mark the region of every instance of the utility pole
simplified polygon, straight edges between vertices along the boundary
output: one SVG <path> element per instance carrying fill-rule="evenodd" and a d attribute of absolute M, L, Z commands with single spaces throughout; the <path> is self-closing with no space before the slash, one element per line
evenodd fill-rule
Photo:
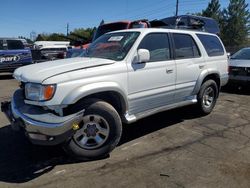
<path fill-rule="evenodd" d="M 67 23 L 67 37 L 69 34 L 69 23 Z"/>
<path fill-rule="evenodd" d="M 176 15 L 174 16 L 178 16 L 178 10 L 179 4 L 179 0 L 177 0 L 176 3 Z"/>

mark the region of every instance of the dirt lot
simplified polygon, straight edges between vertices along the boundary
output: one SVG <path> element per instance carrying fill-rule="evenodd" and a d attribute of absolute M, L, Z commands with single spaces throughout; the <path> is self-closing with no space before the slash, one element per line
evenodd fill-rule
<path fill-rule="evenodd" d="M 119 145 L 111 154 L 108 158 L 96 161 L 85 162 L 73 161 L 68 158 L 60 148 L 56 147 L 40 147 L 31 145 L 23 135 L 11 131 L 7 120 L 1 112 L 0 115 L 0 187 L 99 187 L 184 187 L 196 188 L 211 187 L 211 188 L 218 187 L 250 187 L 250 91 L 244 91 L 236 92 L 227 90 L 222 92 L 215 109 L 211 115 L 204 117 L 200 117 L 196 116 L 191 108 L 187 107 L 162 113 L 140 121 L 134 124 L 124 127 L 123 137 Z M 8 99 L 17 86 L 17 82 L 12 79 L 11 75 L 4 75 L 0 74 L 0 102 Z"/>

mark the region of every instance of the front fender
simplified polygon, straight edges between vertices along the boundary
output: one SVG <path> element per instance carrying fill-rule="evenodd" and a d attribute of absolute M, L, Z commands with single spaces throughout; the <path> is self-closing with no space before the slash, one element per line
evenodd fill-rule
<path fill-rule="evenodd" d="M 118 93 L 123 97 L 126 107 L 128 107 L 127 96 L 126 92 L 116 83 L 112 82 L 100 82 L 96 83 L 93 83 L 86 85 L 80 87 L 74 90 L 64 98 L 62 104 L 73 104 L 80 100 L 81 99 L 87 96 L 97 93 L 109 91 L 113 91 Z"/>

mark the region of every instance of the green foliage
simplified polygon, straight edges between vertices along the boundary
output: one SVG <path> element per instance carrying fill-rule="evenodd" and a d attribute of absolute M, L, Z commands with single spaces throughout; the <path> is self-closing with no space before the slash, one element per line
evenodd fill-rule
<path fill-rule="evenodd" d="M 219 23 L 219 26 L 221 31 L 220 36 L 226 46 L 244 46 L 247 42 L 249 45 L 249 41 L 248 37 L 250 30 L 250 15 L 248 5 L 245 1 L 246 0 L 230 0 L 229 4 L 227 8 L 223 10 L 221 10 L 219 0 L 211 0 L 208 5 L 209 6 L 198 15 L 200 15 L 213 18 Z"/>
<path fill-rule="evenodd" d="M 221 19 L 221 15 L 220 6 L 219 0 L 211 0 L 208 5 L 208 7 L 204 10 L 203 10 L 201 15 L 206 17 L 210 17 L 218 21 Z"/>
<path fill-rule="evenodd" d="M 250 19 L 250 14 L 249 10 L 248 5 L 245 1 L 246 0 L 230 0 L 230 2 L 228 8 L 223 11 L 224 15 L 225 23 L 224 28 L 222 32 L 223 42 L 224 40 L 225 45 L 236 46 L 242 46 L 247 43 L 249 31 L 250 31 L 249 25 Z"/>
<path fill-rule="evenodd" d="M 36 39 L 36 41 L 70 41 L 72 45 L 80 45 L 88 43 L 92 41 L 92 39 L 94 32 L 97 29 L 95 28 L 89 28 L 85 29 L 83 28 L 79 28 L 74 30 L 67 36 L 63 34 L 54 33 L 50 34 L 43 33 L 38 35 Z"/>

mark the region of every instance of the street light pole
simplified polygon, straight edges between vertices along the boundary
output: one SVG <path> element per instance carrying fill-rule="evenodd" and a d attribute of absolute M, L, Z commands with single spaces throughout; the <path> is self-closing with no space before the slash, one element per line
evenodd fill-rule
<path fill-rule="evenodd" d="M 178 16 L 178 10 L 179 4 L 179 0 L 177 0 L 176 3 L 176 15 L 174 16 Z"/>

